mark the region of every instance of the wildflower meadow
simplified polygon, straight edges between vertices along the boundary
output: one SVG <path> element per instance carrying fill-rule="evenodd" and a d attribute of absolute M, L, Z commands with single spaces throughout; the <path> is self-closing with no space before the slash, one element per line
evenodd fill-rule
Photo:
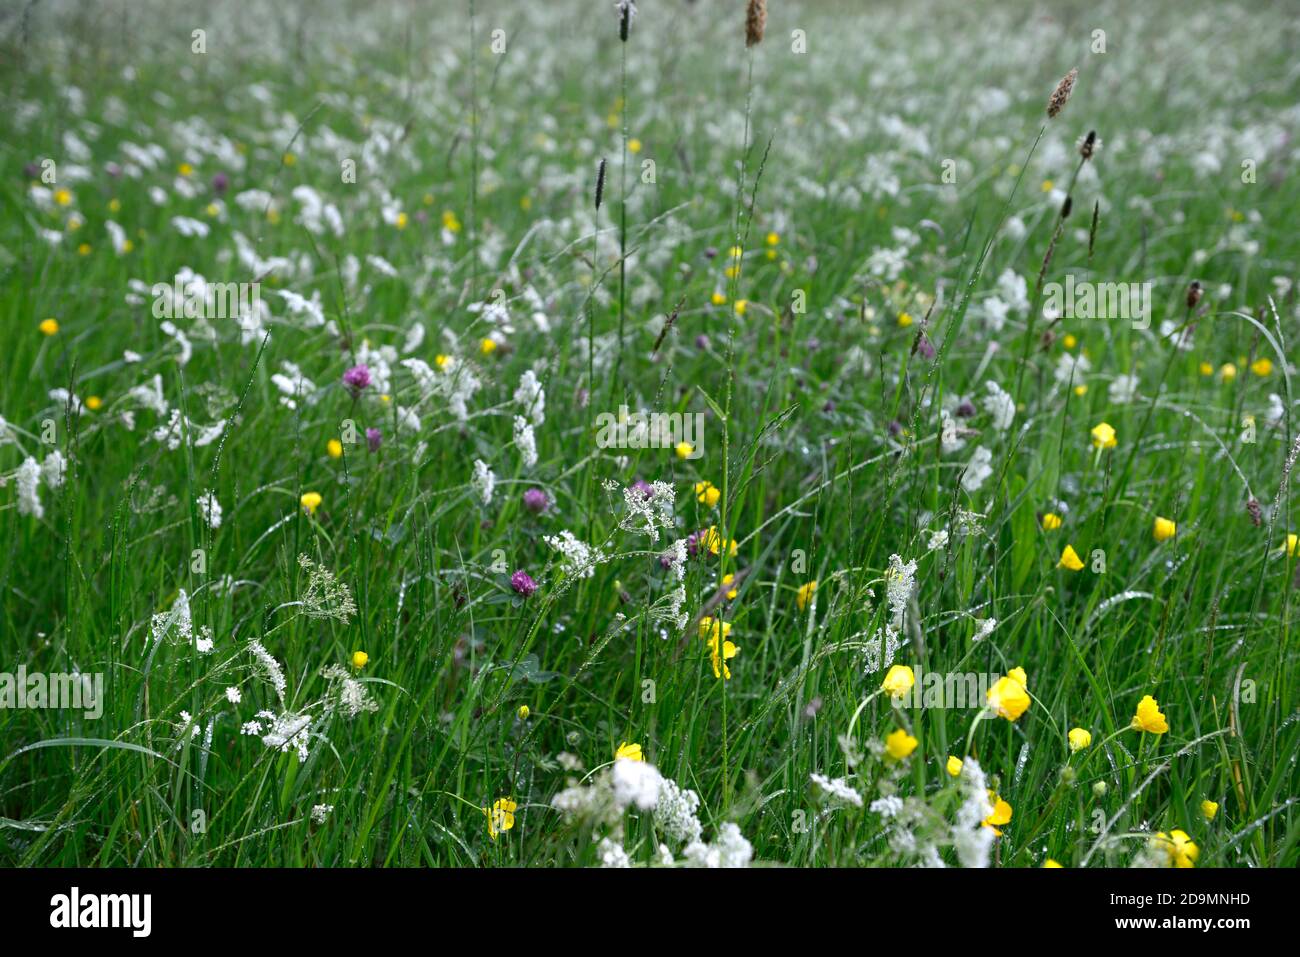
<path fill-rule="evenodd" d="M 0 13 L 0 687 L 0 864 L 12 867 L 1295 868 L 1298 849 L 1300 430 L 1293 382 L 1300 329 L 1300 17 L 1294 3 L 1269 0 L 1024 1 L 676 0 L 189 2 L 7 2 Z"/>

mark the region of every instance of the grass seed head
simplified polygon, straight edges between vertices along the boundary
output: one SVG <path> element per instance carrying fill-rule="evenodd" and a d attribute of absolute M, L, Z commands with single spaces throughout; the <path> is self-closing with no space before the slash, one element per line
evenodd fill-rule
<path fill-rule="evenodd" d="M 1047 114 L 1049 118 L 1054 118 L 1062 111 L 1069 99 L 1079 71 L 1075 67 L 1060 80 L 1049 99 L 1047 107 Z"/>
<path fill-rule="evenodd" d="M 745 28 L 746 32 L 746 47 L 752 47 L 762 42 L 767 18 L 766 0 L 750 0 L 747 7 Z"/>

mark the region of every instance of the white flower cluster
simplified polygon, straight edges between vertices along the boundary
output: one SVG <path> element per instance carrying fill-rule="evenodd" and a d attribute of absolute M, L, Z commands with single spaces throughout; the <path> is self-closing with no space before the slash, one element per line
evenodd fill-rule
<path fill-rule="evenodd" d="M 188 593 L 181 588 L 169 612 L 154 614 L 151 619 L 149 639 L 154 645 L 171 635 L 180 643 L 191 644 L 201 654 L 209 654 L 215 649 L 211 628 L 205 625 L 195 632 Z"/>
<path fill-rule="evenodd" d="M 988 394 L 981 403 L 985 411 L 989 413 L 992 419 L 993 427 L 999 431 L 1005 431 L 1011 424 L 1014 419 L 1016 408 L 1014 399 L 996 383 L 989 380 L 986 384 Z"/>
<path fill-rule="evenodd" d="M 516 415 L 513 420 L 514 436 L 514 444 L 519 451 L 523 461 L 524 468 L 529 469 L 533 468 L 538 462 L 538 456 L 533 425 L 523 415 Z"/>
<path fill-rule="evenodd" d="M 345 669 L 338 665 L 331 665 L 320 672 L 329 684 L 325 697 L 325 714 L 341 712 L 349 718 L 353 718 L 362 713 L 378 711 L 379 705 L 369 695 L 363 683 L 352 677 Z"/>
<path fill-rule="evenodd" d="M 647 762 L 618 758 L 610 768 L 595 777 L 589 785 L 573 784 L 555 795 L 551 804 L 566 816 L 609 831 L 599 842 L 597 852 L 602 866 L 631 866 L 621 842 L 623 813 L 630 809 L 653 813 L 655 827 L 681 848 L 685 865 L 696 867 L 747 867 L 752 859 L 752 847 L 734 823 L 728 822 L 720 826 L 715 840 L 712 844 L 702 841 L 702 826 L 697 816 L 700 800 L 696 792 L 682 788 Z M 658 849 L 659 864 L 670 867 L 674 862 L 670 848 L 662 843 Z"/>
<path fill-rule="evenodd" d="M 220 527 L 222 520 L 222 508 L 217 499 L 215 493 L 209 490 L 200 494 L 196 500 L 196 506 L 202 519 L 214 531 Z"/>
<path fill-rule="evenodd" d="M 660 529 L 671 529 L 674 524 L 675 490 L 670 484 L 660 481 L 651 483 L 649 494 L 635 486 L 624 487 L 623 492 L 625 511 L 619 528 L 636 533 L 649 535 L 652 541 L 658 542 Z"/>
<path fill-rule="evenodd" d="M 567 530 L 563 530 L 557 536 L 545 536 L 543 540 L 550 548 L 560 553 L 562 557 L 562 566 L 567 575 L 574 578 L 589 578 L 593 576 L 597 565 L 607 560 L 607 556 L 597 547 L 591 546 L 580 540 Z"/>
<path fill-rule="evenodd" d="M 490 467 L 480 459 L 475 459 L 473 466 L 473 473 L 471 484 L 475 494 L 484 506 L 490 505 L 493 496 L 497 479 Z"/>
<path fill-rule="evenodd" d="M 813 772 L 810 776 L 811 781 L 832 805 L 863 807 L 863 798 L 843 777 L 831 779 L 824 775 Z"/>
<path fill-rule="evenodd" d="M 545 422 L 545 392 L 533 370 L 529 369 L 521 375 L 518 386 L 513 394 L 514 401 L 519 404 L 532 425 L 540 427 Z"/>
<path fill-rule="evenodd" d="M 992 829 L 983 826 L 983 822 L 994 810 L 989 801 L 986 778 L 979 765 L 973 758 L 967 757 L 963 762 L 960 781 L 965 800 L 958 810 L 956 822 L 951 831 L 951 839 L 959 861 L 964 868 L 988 868 L 992 844 L 995 836 Z"/>

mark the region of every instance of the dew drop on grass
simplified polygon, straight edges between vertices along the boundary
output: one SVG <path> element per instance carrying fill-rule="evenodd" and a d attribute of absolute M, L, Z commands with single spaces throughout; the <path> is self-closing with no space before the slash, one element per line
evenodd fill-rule
<path fill-rule="evenodd" d="M 1017 759 L 1013 779 L 1014 785 L 1019 786 L 1024 769 L 1026 765 L 1030 749 L 1030 745 L 1026 741 L 1022 746 Z"/>

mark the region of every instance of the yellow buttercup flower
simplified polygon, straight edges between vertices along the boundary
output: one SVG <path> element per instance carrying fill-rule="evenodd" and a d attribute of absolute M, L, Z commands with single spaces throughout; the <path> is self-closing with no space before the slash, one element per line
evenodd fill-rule
<path fill-rule="evenodd" d="M 1072 752 L 1077 752 L 1085 749 L 1090 746 L 1092 738 L 1091 733 L 1086 729 L 1075 727 L 1068 732 L 1068 741 L 1069 747 Z"/>
<path fill-rule="evenodd" d="M 53 199 L 57 205 L 66 207 L 72 203 L 73 198 L 71 192 L 66 189 L 58 189 L 53 195 Z"/>
<path fill-rule="evenodd" d="M 744 299 L 737 299 L 734 304 L 733 308 L 737 315 L 744 315 L 746 311 L 748 303 L 748 300 Z"/>
<path fill-rule="evenodd" d="M 1153 532 L 1154 538 L 1159 542 L 1165 541 L 1173 537 L 1176 533 L 1176 523 L 1172 520 L 1157 516 L 1154 521 Z"/>
<path fill-rule="evenodd" d="M 1116 447 L 1118 445 L 1115 429 L 1106 422 L 1102 422 L 1092 428 L 1091 433 L 1093 446 L 1100 449 Z"/>
<path fill-rule="evenodd" d="M 1042 528 L 1046 531 L 1053 531 L 1061 527 L 1063 521 L 1061 517 L 1054 513 L 1048 512 L 1043 515 L 1041 521 Z"/>
<path fill-rule="evenodd" d="M 903 328 L 907 328 L 914 324 L 913 316 L 906 312 L 901 312 L 897 318 L 897 324 Z"/>
<path fill-rule="evenodd" d="M 945 766 L 947 773 L 951 776 L 956 777 L 960 775 L 963 767 L 963 761 L 957 757 L 949 755 Z"/>
<path fill-rule="evenodd" d="M 796 596 L 796 603 L 798 608 L 801 612 L 805 610 L 812 596 L 817 589 L 818 583 L 814 580 L 801 585 L 797 591 Z"/>
<path fill-rule="evenodd" d="M 460 232 L 462 227 L 460 222 L 455 213 L 451 211 L 445 211 L 442 215 L 442 224 L 444 228 L 453 233 Z"/>
<path fill-rule="evenodd" d="M 679 459 L 686 459 L 694 452 L 694 446 L 687 442 L 683 441 L 674 446 L 674 450 Z"/>
<path fill-rule="evenodd" d="M 915 749 L 918 743 L 917 739 L 902 729 L 896 729 L 885 738 L 885 750 L 888 757 L 896 761 L 900 761 L 908 757 Z"/>
<path fill-rule="evenodd" d="M 1042 867 L 1046 869 L 1063 868 L 1063 865 L 1053 859 L 1049 858 L 1044 861 Z"/>
<path fill-rule="evenodd" d="M 1066 334 L 1063 338 L 1063 346 L 1067 349 L 1073 349 L 1077 344 L 1077 339 L 1075 335 L 1071 334 Z"/>
<path fill-rule="evenodd" d="M 1084 568 L 1084 564 L 1077 553 L 1071 545 L 1067 544 L 1064 548 L 1060 559 L 1056 567 L 1066 569 L 1073 572 L 1078 572 Z"/>
<path fill-rule="evenodd" d="M 738 654 L 739 648 L 730 641 L 722 639 L 716 634 L 708 641 L 712 667 L 715 677 L 727 680 L 731 679 L 731 672 L 725 661 L 733 659 Z M 721 643 L 721 650 L 718 649 Z"/>
<path fill-rule="evenodd" d="M 494 339 L 484 337 L 480 343 L 480 350 L 482 354 L 489 355 L 497 350 L 498 344 Z"/>
<path fill-rule="evenodd" d="M 997 836 L 1001 836 L 1000 826 L 1008 824 L 1012 818 L 1013 812 L 1011 805 L 994 792 L 989 790 L 988 795 L 989 801 L 993 808 L 992 813 L 982 821 L 982 825 L 991 828 Z"/>
<path fill-rule="evenodd" d="M 1152 695 L 1146 695 L 1140 700 L 1131 724 L 1132 729 L 1160 735 L 1167 732 L 1169 728 L 1165 715 L 1160 712 L 1158 703 Z"/>
<path fill-rule="evenodd" d="M 38 327 L 39 331 L 46 336 L 52 336 L 58 333 L 60 327 L 58 321 L 53 318 L 47 318 L 40 323 Z"/>
<path fill-rule="evenodd" d="M 311 491 L 303 494 L 300 499 L 301 506 L 307 510 L 309 514 L 314 515 L 317 509 L 323 501 L 322 497 L 318 492 Z"/>
<path fill-rule="evenodd" d="M 999 679 L 987 693 L 988 704 L 998 715 L 1013 722 L 1019 719 L 1030 706 L 1031 700 L 1027 692 L 1025 681 L 1021 680 L 1024 673 L 1022 669 L 1016 669 L 1020 675 L 1010 674 Z"/>
<path fill-rule="evenodd" d="M 724 305 L 727 301 L 726 295 L 720 292 L 714 292 L 711 296 L 711 302 L 715 305 Z"/>
<path fill-rule="evenodd" d="M 629 152 L 636 154 L 640 152 L 642 148 L 642 144 L 640 140 L 636 138 L 630 138 L 627 143 L 627 147 Z"/>
<path fill-rule="evenodd" d="M 351 658 L 352 666 L 356 669 L 360 669 L 365 667 L 369 660 L 368 654 L 364 651 L 359 650 L 354 652 Z"/>
<path fill-rule="evenodd" d="M 530 709 L 527 704 L 523 704 L 518 707 L 517 714 L 520 720 L 527 720 L 530 715 Z"/>
<path fill-rule="evenodd" d="M 892 698 L 901 699 L 912 689 L 915 683 L 915 676 L 912 668 L 908 666 L 895 664 L 890 668 L 881 686 L 881 690 L 888 692 Z"/>
<path fill-rule="evenodd" d="M 726 638 L 731 634 L 732 624 L 706 615 L 700 620 L 699 629 L 699 634 L 702 639 L 709 640 L 716 640 L 719 636 Z"/>
<path fill-rule="evenodd" d="M 511 799 L 504 797 L 497 800 L 490 809 L 485 809 L 488 819 L 488 828 L 490 837 L 495 840 L 498 834 L 513 828 L 515 821 L 514 813 L 517 809 L 517 804 Z"/>
<path fill-rule="evenodd" d="M 403 230 L 409 225 L 409 215 L 404 211 L 400 211 L 395 218 L 394 223 L 395 228 L 399 230 Z"/>
<path fill-rule="evenodd" d="M 434 362 L 436 367 L 440 370 L 445 369 L 451 360 L 451 356 L 444 354 L 439 354 L 435 356 Z"/>
<path fill-rule="evenodd" d="M 1207 362 L 1200 362 L 1198 369 L 1200 375 L 1207 377 L 1212 376 L 1214 372 L 1214 369 L 1211 363 Z"/>
<path fill-rule="evenodd" d="M 1174 830 L 1168 834 L 1161 832 L 1157 833 L 1151 842 L 1152 846 L 1165 852 L 1170 865 L 1177 868 L 1192 868 L 1199 855 L 1199 848 L 1183 830 Z"/>
<path fill-rule="evenodd" d="M 776 246 L 780 241 L 780 237 L 778 233 L 774 232 L 769 232 L 766 237 L 766 243 L 770 246 Z"/>
<path fill-rule="evenodd" d="M 332 438 L 327 443 L 327 454 L 332 458 L 340 458 L 343 453 L 343 447 L 340 440 Z"/>
<path fill-rule="evenodd" d="M 701 503 L 711 508 L 716 506 L 721 496 L 720 490 L 708 481 L 702 481 L 696 483 L 694 487 L 697 499 Z"/>
<path fill-rule="evenodd" d="M 738 552 L 737 542 L 733 539 L 725 543 L 718 532 L 716 526 L 711 526 L 699 535 L 699 543 L 706 547 L 712 555 L 717 556 L 724 544 L 728 547 L 729 555 L 734 558 Z"/>
<path fill-rule="evenodd" d="M 1237 375 L 1237 368 L 1235 364 L 1231 363 L 1224 363 L 1220 369 L 1220 374 L 1223 382 L 1230 382 L 1234 381 Z"/>
<path fill-rule="evenodd" d="M 1267 377 L 1272 371 L 1273 365 L 1270 359 L 1266 357 L 1260 357 L 1253 362 L 1250 366 L 1251 372 L 1260 377 Z"/>
<path fill-rule="evenodd" d="M 84 400 L 86 407 L 91 411 L 97 411 L 103 406 L 103 401 L 99 396 L 93 395 Z"/>
<path fill-rule="evenodd" d="M 1218 813 L 1219 808 L 1219 804 L 1208 799 L 1202 801 L 1200 807 L 1203 814 L 1207 821 L 1212 821 Z"/>
<path fill-rule="evenodd" d="M 622 742 L 615 751 L 615 759 L 623 759 L 640 762 L 644 761 L 644 757 L 640 743 L 634 743 Z"/>

